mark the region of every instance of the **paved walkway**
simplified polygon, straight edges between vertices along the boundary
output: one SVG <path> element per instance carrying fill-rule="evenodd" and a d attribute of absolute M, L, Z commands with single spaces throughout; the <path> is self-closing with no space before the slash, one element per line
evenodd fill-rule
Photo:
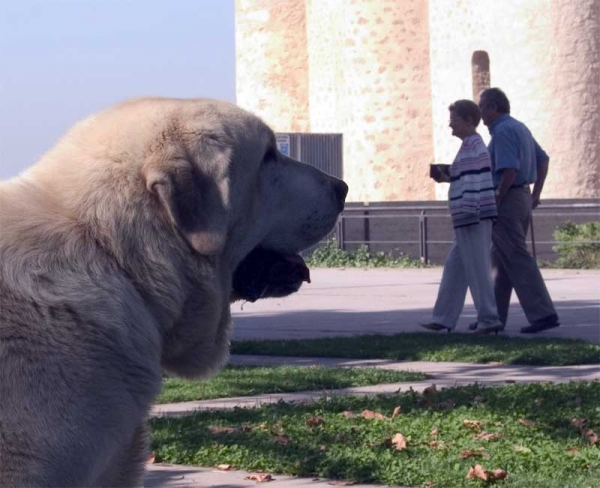
<path fill-rule="evenodd" d="M 311 269 L 312 284 L 304 284 L 298 293 L 282 299 L 260 300 L 254 303 L 237 303 L 232 306 L 234 321 L 234 339 L 283 339 L 370 334 L 395 334 L 401 332 L 423 331 L 418 324 L 429 321 L 441 278 L 442 268 L 424 269 L 349 269 L 344 270 L 332 269 Z M 537 335 L 547 337 L 574 338 L 600 342 L 600 270 L 559 270 L 543 269 L 542 273 L 563 326 Z M 505 335 L 528 337 L 519 333 L 520 328 L 528 324 L 514 293 Z M 475 310 L 469 294 L 456 332 L 466 332 L 468 324 L 476 320 Z"/>
<path fill-rule="evenodd" d="M 146 488 L 182 487 L 193 488 L 205 487 L 220 488 L 255 488 L 259 483 L 253 480 L 244 478 L 257 473 L 251 473 L 244 471 L 221 471 L 214 469 L 167 465 L 154 465 L 149 467 L 146 476 L 144 486 Z M 328 480 L 292 477 L 281 475 L 272 475 L 272 481 L 262 485 L 269 488 L 331 488 L 332 484 Z M 355 484 L 353 488 L 384 488 L 383 485 L 373 485 Z M 403 488 L 397 486 L 393 488 Z"/>
<path fill-rule="evenodd" d="M 291 297 L 234 305 L 235 339 L 287 339 L 367 334 L 372 333 L 390 334 L 419 331 L 418 323 L 429 320 L 441 275 L 441 268 L 420 270 L 360 270 L 354 269 L 342 270 L 320 269 L 311 271 L 312 282 Z M 285 358 L 261 356 L 232 356 L 232 364 L 273 365 L 281 364 L 368 367 L 420 371 L 431 375 L 432 379 L 422 382 L 399 383 L 330 391 L 303 392 L 277 395 L 263 395 L 155 406 L 152 416 L 181 416 L 193 411 L 255 406 L 278 401 L 312 401 L 326 395 L 368 395 L 395 392 L 412 388 L 419 392 L 434 382 L 438 388 L 474 383 L 493 385 L 521 382 L 563 382 L 575 380 L 600 380 L 600 365 L 546 367 L 461 363 L 441 363 L 321 358 Z M 563 326 L 536 336 L 584 339 L 600 343 L 600 271 L 544 270 L 543 273 Z M 149 488 L 186 487 L 244 488 L 256 486 L 256 481 L 245 479 L 250 473 L 242 471 L 225 471 L 184 466 L 154 465 L 148 467 L 144 486 Z M 326 480 L 314 480 L 274 475 L 269 487 L 297 488 L 301 487 L 322 488 L 332 485 Z M 506 334 L 520 337 L 519 328 L 526 324 L 526 320 L 514 296 Z M 467 326 L 476 316 L 469 296 L 457 331 L 465 331 Z M 353 485 L 359 488 L 374 488 L 374 485 Z"/>

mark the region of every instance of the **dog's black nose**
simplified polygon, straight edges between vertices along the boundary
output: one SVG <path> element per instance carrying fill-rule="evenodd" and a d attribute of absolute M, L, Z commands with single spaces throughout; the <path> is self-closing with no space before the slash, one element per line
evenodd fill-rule
<path fill-rule="evenodd" d="M 336 194 L 338 206 L 340 213 L 344 208 L 344 204 L 348 191 L 348 185 L 344 181 L 340 180 L 336 180 L 334 183 L 334 190 Z"/>

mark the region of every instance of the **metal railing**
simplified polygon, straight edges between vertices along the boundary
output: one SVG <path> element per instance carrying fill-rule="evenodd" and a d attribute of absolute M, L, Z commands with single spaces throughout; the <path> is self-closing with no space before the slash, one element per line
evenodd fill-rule
<path fill-rule="evenodd" d="M 339 219 L 334 234 L 340 248 L 345 250 L 348 244 L 365 244 L 368 249 L 371 244 L 412 245 L 418 244 L 421 262 L 429 263 L 429 244 L 451 244 L 454 240 L 429 240 L 428 235 L 430 219 L 450 219 L 447 205 L 409 206 L 371 206 L 366 204 L 362 207 L 347 207 Z M 595 220 L 600 220 L 600 203 L 573 203 L 571 204 L 548 204 L 532 212 L 532 216 L 528 242 L 531 246 L 533 256 L 537 259 L 536 245 L 558 245 L 562 244 L 575 245 L 600 244 L 600 241 L 593 240 L 589 241 L 568 242 L 562 241 L 535 241 L 534 218 L 541 218 L 545 215 L 553 218 L 560 217 L 570 218 L 575 217 L 588 216 Z M 419 219 L 419 231 L 418 240 L 371 240 L 370 223 L 371 219 Z M 346 240 L 346 222 L 352 219 L 363 219 L 363 240 Z M 411 214 L 387 213 L 374 213 L 372 212 L 420 212 Z M 550 210 L 576 210 L 565 213 L 547 212 Z M 586 208 L 587 212 L 577 210 Z M 445 213 L 427 213 L 443 211 Z M 596 209 L 598 213 L 590 212 Z"/>

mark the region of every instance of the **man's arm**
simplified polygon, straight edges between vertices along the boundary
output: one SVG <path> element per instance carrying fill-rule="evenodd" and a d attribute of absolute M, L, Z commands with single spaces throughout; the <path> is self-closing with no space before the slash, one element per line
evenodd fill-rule
<path fill-rule="evenodd" d="M 501 176 L 496 191 L 496 202 L 498 206 L 506 194 L 514 183 L 518 174 L 520 163 L 518 144 L 519 144 L 514 133 L 508 130 L 498 130 L 493 136 L 495 142 L 494 146 L 495 172 Z"/>
<path fill-rule="evenodd" d="M 496 190 L 496 202 L 498 206 L 516 179 L 519 170 L 512 168 L 507 168 L 502 170 L 501 171 L 501 175 L 498 187 Z"/>
<path fill-rule="evenodd" d="M 539 205 L 540 201 L 541 194 L 545 181 L 548 171 L 549 165 L 549 161 L 548 160 L 539 163 L 537 167 L 537 179 L 534 185 L 532 193 L 532 208 L 535 209 Z"/>
<path fill-rule="evenodd" d="M 545 152 L 534 138 L 535 153 L 537 172 L 537 176 L 532 193 L 532 209 L 535 209 L 540 203 L 541 194 L 548 171 L 549 163 L 549 158 L 546 152 Z"/>

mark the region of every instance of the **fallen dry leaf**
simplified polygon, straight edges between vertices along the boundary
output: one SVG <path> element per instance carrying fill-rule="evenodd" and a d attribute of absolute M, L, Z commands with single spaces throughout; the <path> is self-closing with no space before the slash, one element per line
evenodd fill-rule
<path fill-rule="evenodd" d="M 456 443 L 452 442 L 438 441 L 432 440 L 434 441 L 430 441 L 426 444 L 433 449 L 440 450 L 445 449 L 446 447 L 454 445 Z"/>
<path fill-rule="evenodd" d="M 501 469 L 496 469 L 491 472 L 493 477 L 493 479 L 501 480 L 506 478 L 508 477 L 508 473 L 505 471 Z"/>
<path fill-rule="evenodd" d="M 276 443 L 284 445 L 288 444 L 290 440 L 288 436 L 284 435 L 276 435 L 275 437 L 274 435 L 274 440 Z"/>
<path fill-rule="evenodd" d="M 207 429 L 210 433 L 215 434 L 228 434 L 232 433 L 239 432 L 240 429 L 231 427 L 213 426 L 209 426 Z"/>
<path fill-rule="evenodd" d="M 391 419 L 393 419 L 398 415 L 401 413 L 401 406 L 396 406 L 392 414 Z"/>
<path fill-rule="evenodd" d="M 473 466 L 469 470 L 467 477 L 469 479 L 478 478 L 485 481 L 494 480 L 500 480 L 504 479 L 508 476 L 507 472 L 501 469 L 497 469 L 492 471 L 485 470 L 480 464 Z"/>
<path fill-rule="evenodd" d="M 518 445 L 514 445 L 513 448 L 516 452 L 521 452 L 528 453 L 532 450 L 524 446 Z"/>
<path fill-rule="evenodd" d="M 471 450 L 463 450 L 460 454 L 460 458 L 464 460 L 473 457 L 489 457 L 489 454 L 484 451 L 480 450 L 475 451 Z"/>
<path fill-rule="evenodd" d="M 228 471 L 232 469 L 233 469 L 232 465 L 228 464 L 219 464 L 218 466 L 217 464 L 217 469 L 223 471 Z"/>
<path fill-rule="evenodd" d="M 519 422 L 525 426 L 534 427 L 537 425 L 536 422 L 526 419 L 519 419 Z"/>
<path fill-rule="evenodd" d="M 486 471 L 485 471 L 481 465 L 477 464 L 477 465 L 471 467 L 468 472 L 467 477 L 467 479 L 471 479 L 478 478 L 488 482 L 489 476 Z"/>
<path fill-rule="evenodd" d="M 481 421 L 471 420 L 465 420 L 467 419 L 463 420 L 463 426 L 471 428 L 476 430 L 480 430 L 482 426 L 482 422 Z"/>
<path fill-rule="evenodd" d="M 568 449 L 567 447 L 567 452 L 573 455 L 578 453 L 579 451 L 580 450 L 576 447 L 569 447 Z"/>
<path fill-rule="evenodd" d="M 599 438 L 597 434 L 591 429 L 582 429 L 582 431 L 581 432 L 583 436 L 587 438 L 591 445 L 595 445 L 598 442 Z"/>
<path fill-rule="evenodd" d="M 430 432 L 430 436 L 437 436 L 439 434 L 439 430 L 437 427 L 435 428 Z"/>
<path fill-rule="evenodd" d="M 311 416 L 306 422 L 306 425 L 310 427 L 314 426 L 318 426 L 323 424 L 324 423 L 324 419 L 320 417 L 315 416 Z"/>
<path fill-rule="evenodd" d="M 154 464 L 155 462 L 155 453 L 153 452 L 151 452 L 146 462 L 148 464 Z"/>
<path fill-rule="evenodd" d="M 491 440 L 500 438 L 502 436 L 498 433 L 492 433 L 482 432 L 482 433 L 475 435 L 474 436 L 475 439 L 486 440 L 488 441 Z"/>
<path fill-rule="evenodd" d="M 255 481 L 259 483 L 268 482 L 273 481 L 272 475 L 268 474 L 255 474 L 245 477 L 244 479 Z"/>
<path fill-rule="evenodd" d="M 398 433 L 391 439 L 391 443 L 394 445 L 396 450 L 401 451 L 407 448 L 407 443 L 405 437 L 400 433 Z"/>
<path fill-rule="evenodd" d="M 361 415 L 366 419 L 373 419 L 382 420 L 386 418 L 380 413 L 369 410 L 364 410 Z"/>
<path fill-rule="evenodd" d="M 354 412 L 350 411 L 344 411 L 340 414 L 346 418 L 352 418 L 356 416 L 356 414 Z"/>

